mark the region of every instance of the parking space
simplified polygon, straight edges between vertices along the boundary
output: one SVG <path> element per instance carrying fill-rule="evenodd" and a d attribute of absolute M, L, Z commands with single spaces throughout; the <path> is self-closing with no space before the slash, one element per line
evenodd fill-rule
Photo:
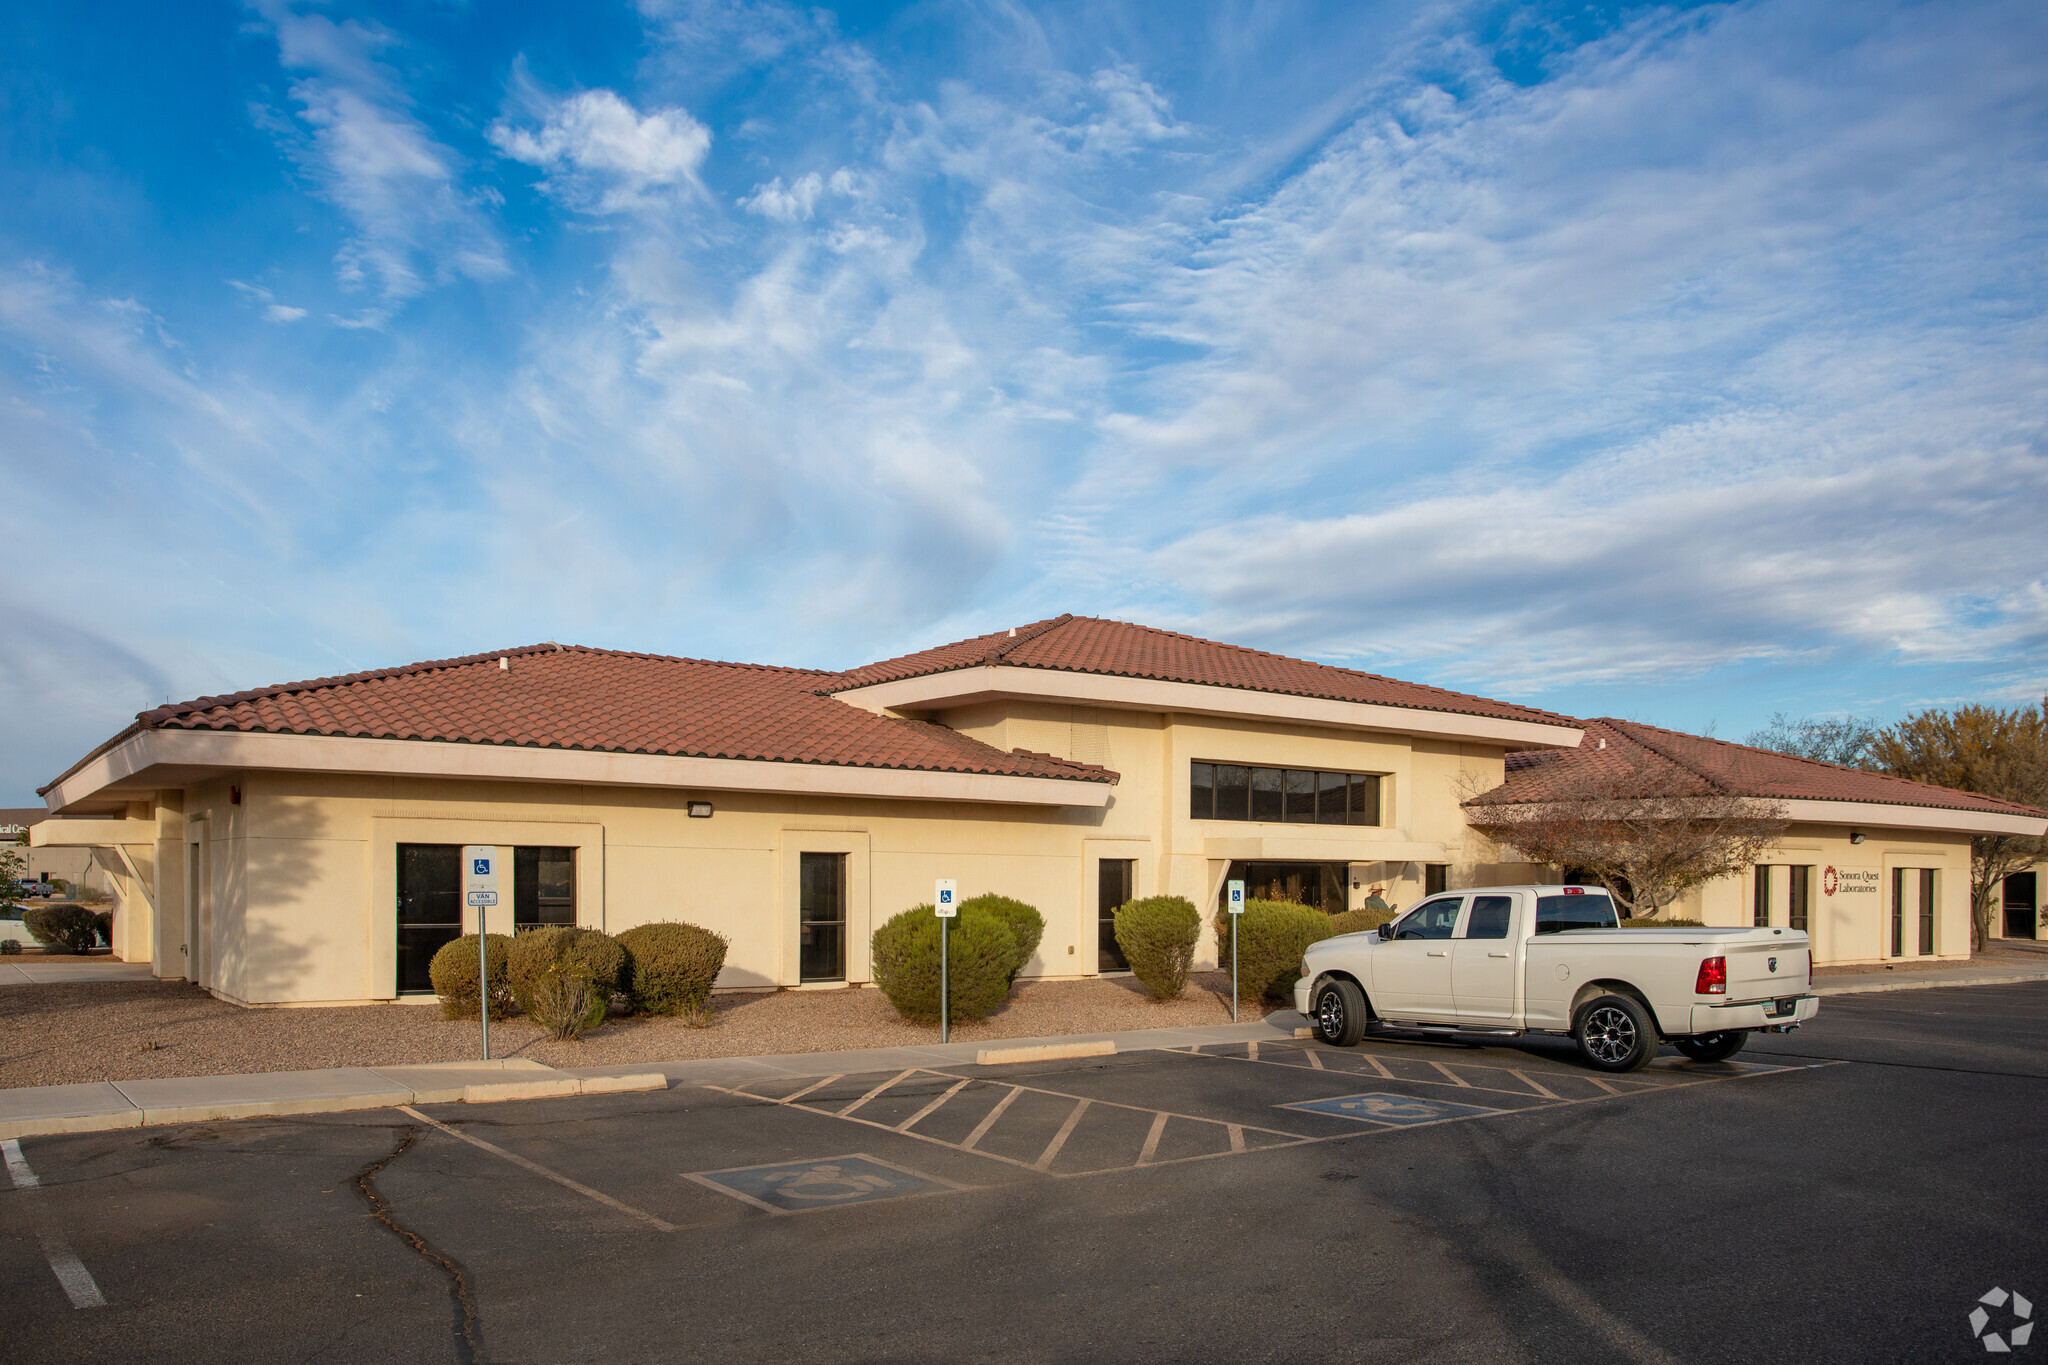
<path fill-rule="evenodd" d="M 1673 1055 L 1626 1077 L 1589 1072 L 1562 1046 L 1373 1038 L 1354 1050 L 1280 1040 L 995 1067 L 911 1067 L 641 1094 L 418 1108 L 25 1140 L 0 1207 L 0 1266 L 11 1276 L 24 1361 L 116 1353 L 144 1329 L 202 1358 L 588 1359 L 660 1357 L 675 1334 L 731 1358 L 950 1357 L 969 1334 L 990 1359 L 1088 1358 L 1092 1324 L 1149 1324 L 1149 1354 L 1228 1359 L 1331 1347 L 1336 1323 L 1387 1336 L 1382 1358 L 1513 1359 L 1515 1339 L 1590 1361 L 1633 1357 L 1613 1343 L 1683 1340 L 1680 1322 L 1631 1292 L 1644 1239 L 1672 1219 L 1701 1229 L 1700 1257 L 1659 1241 L 1665 1279 L 1707 1284 L 1733 1272 L 1725 1251 L 1755 1238 L 1828 1249 L 1818 1273 L 1844 1308 L 1830 1329 L 1854 1338 L 1912 1223 L 1948 1260 L 1898 1270 L 1916 1284 L 1967 1269 L 1964 1308 L 2028 1263 L 2041 1191 L 2009 1182 L 2037 1129 L 2034 1069 L 1959 1071 L 1947 1051 L 1977 1027 L 1931 1000 L 1863 1006 L 1863 1033 L 1809 1031 L 1725 1064 L 1698 1065 Z M 1894 1154 L 1942 1177 L 1923 1200 L 1880 1180 L 1873 1186 L 1911 1206 L 1877 1221 L 1856 1185 Z M 1957 1113 L 1969 1144 L 1883 1115 Z M 2039 1049 L 2048 1016 L 1993 1025 L 1993 1057 L 2009 1034 Z M 1918 1039 L 1839 1060 L 1875 1027 Z M 1969 1190 L 2008 1183 L 1995 1217 L 1971 1212 Z M 1332 1265 L 1371 1290 L 1330 1295 L 1318 1287 Z M 921 1285 L 948 1284 L 938 1315 Z M 1267 1307 L 1222 1308 L 1247 1293 Z"/>

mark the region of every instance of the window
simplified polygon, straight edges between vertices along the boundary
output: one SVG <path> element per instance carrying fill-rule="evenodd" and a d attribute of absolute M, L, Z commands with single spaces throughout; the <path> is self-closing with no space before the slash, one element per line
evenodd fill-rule
<path fill-rule="evenodd" d="M 1349 868 L 1348 863 L 1255 861 L 1238 860 L 1229 864 L 1225 879 L 1245 882 L 1247 900 L 1290 901 L 1336 914 L 1345 908 Z M 1218 885 L 1218 913 L 1226 910 L 1227 885 Z"/>
<path fill-rule="evenodd" d="M 571 847 L 541 847 L 519 846 L 514 848 L 513 871 L 514 929 L 576 924 L 575 877 L 575 849 Z"/>
<path fill-rule="evenodd" d="M 433 991 L 429 965 L 437 950 L 462 934 L 460 845 L 398 844 L 396 885 L 397 989 L 400 994 Z"/>
<path fill-rule="evenodd" d="M 1904 936 L 1906 881 L 1906 869 L 1894 868 L 1892 880 L 1890 955 L 1894 958 L 1904 956 Z"/>
<path fill-rule="evenodd" d="M 800 856 L 800 951 L 799 978 L 801 982 L 843 980 L 845 975 L 846 854 L 802 852 Z"/>
<path fill-rule="evenodd" d="M 1934 951 L 1934 919 L 1936 874 L 1934 869 L 1919 869 L 1919 887 L 1920 897 L 1918 921 L 1918 955 L 1932 955 Z"/>
<path fill-rule="evenodd" d="M 1424 895 L 1438 894 L 1447 890 L 1449 865 L 1427 864 L 1424 870 Z"/>
<path fill-rule="evenodd" d="M 1469 940 L 1482 939 L 1504 939 L 1508 938 L 1514 902 L 1511 895 L 1478 895 L 1473 898 L 1464 937 Z"/>
<path fill-rule="evenodd" d="M 1452 937 L 1463 897 L 1450 897 L 1426 902 L 1399 920 L 1393 937 L 1398 940 L 1427 940 L 1448 939 Z"/>
<path fill-rule="evenodd" d="M 1753 870 L 1753 926 L 1758 927 L 1767 927 L 1771 924 L 1770 914 L 1771 868 L 1767 865 L 1756 865 Z"/>
<path fill-rule="evenodd" d="M 1814 870 L 1812 866 L 1792 866 L 1787 869 L 1789 875 L 1788 896 L 1788 927 L 1802 931 L 1808 930 L 1808 917 L 1811 898 L 1812 876 Z"/>
<path fill-rule="evenodd" d="M 1192 819 L 1249 820 L 1285 823 L 1377 826 L 1380 822 L 1380 778 L 1376 775 L 1194 762 L 1190 772 L 1190 815 Z"/>
<path fill-rule="evenodd" d="M 1133 898 L 1136 860 L 1131 859 L 1101 859 L 1098 865 L 1098 971 L 1127 971 L 1128 965 L 1114 934 L 1114 912 Z"/>
<path fill-rule="evenodd" d="M 1539 896 L 1535 933 L 1539 935 L 1573 930 L 1619 928 L 1619 922 L 1611 899 L 1605 894 Z"/>

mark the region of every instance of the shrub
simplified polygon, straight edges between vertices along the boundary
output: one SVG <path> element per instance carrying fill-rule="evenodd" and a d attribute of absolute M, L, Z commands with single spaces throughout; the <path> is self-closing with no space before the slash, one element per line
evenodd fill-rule
<path fill-rule="evenodd" d="M 479 1014 L 477 982 L 478 954 L 477 935 L 457 937 L 438 950 L 429 964 L 429 975 L 440 1002 L 444 1019 L 475 1017 Z M 513 1012 L 515 1005 L 507 980 L 507 966 L 512 937 L 501 934 L 490 934 L 488 940 L 488 969 L 490 984 L 490 1007 L 493 1017 L 507 1017 Z"/>
<path fill-rule="evenodd" d="M 88 953 L 96 942 L 95 917 L 92 912 L 74 904 L 56 904 L 26 909 L 23 915 L 23 922 L 31 934 L 46 949 L 72 954 Z"/>
<path fill-rule="evenodd" d="M 1264 998 L 1283 1002 L 1298 979 L 1301 955 L 1310 944 L 1333 936 L 1332 917 L 1315 908 L 1292 902 L 1248 900 L 1238 927 L 1239 997 L 1246 1003 Z M 1221 912 L 1217 917 L 1219 964 L 1227 971 L 1230 959 L 1230 915 Z"/>
<path fill-rule="evenodd" d="M 22 951 L 21 941 L 11 938 L 0 939 L 0 955 L 19 955 Z"/>
<path fill-rule="evenodd" d="M 626 950 L 615 940 L 598 930 L 554 925 L 516 934 L 508 955 L 507 978 L 514 997 L 521 1008 L 531 1014 L 534 988 L 557 970 L 579 973 L 590 983 L 595 1016 L 588 1028 L 601 1021 L 613 993 L 620 989 L 627 962 Z"/>
<path fill-rule="evenodd" d="M 997 916 L 1010 931 L 1015 942 L 1015 959 L 1008 976 L 1008 984 L 1013 984 L 1018 975 L 1036 951 L 1042 939 L 1045 927 L 1044 919 L 1034 907 L 1016 900 L 989 892 L 962 902 L 960 906 L 963 915 L 971 909 L 985 910 Z"/>
<path fill-rule="evenodd" d="M 102 946 L 112 948 L 113 911 L 102 911 L 92 913 L 94 930 Z"/>
<path fill-rule="evenodd" d="M 527 1014 L 555 1040 L 572 1040 L 604 1020 L 611 993 L 594 984 L 589 971 L 579 963 L 558 959 L 546 966 L 526 987 L 526 1008 Z"/>
<path fill-rule="evenodd" d="M 1391 909 L 1361 909 L 1344 912 L 1330 916 L 1330 923 L 1333 935 L 1356 933 L 1379 928 L 1398 917 L 1399 912 Z"/>
<path fill-rule="evenodd" d="M 77 888 L 73 898 L 81 904 L 98 904 L 106 902 L 110 898 L 108 893 L 102 888 L 86 886 Z"/>
<path fill-rule="evenodd" d="M 940 1018 L 940 925 L 931 905 L 923 904 L 897 914 L 875 931 L 871 943 L 875 983 L 904 1018 L 931 1024 Z M 966 902 L 950 930 L 947 944 L 950 1012 L 952 1019 L 964 1021 L 982 1019 L 1006 999 L 1016 955 L 1016 940 L 1004 919 L 986 909 L 971 910 Z"/>
<path fill-rule="evenodd" d="M 646 1013 L 681 1016 L 696 1027 L 710 1024 L 709 995 L 725 959 L 729 944 L 722 936 L 690 923 L 656 922 L 632 928 L 619 935 L 617 941 L 628 955 L 627 992 L 635 1009 Z"/>
<path fill-rule="evenodd" d="M 1621 919 L 1621 926 L 1625 928 L 1652 928 L 1673 927 L 1700 928 L 1707 927 L 1703 921 L 1691 919 L 1671 918 L 1629 917 Z"/>
<path fill-rule="evenodd" d="M 1199 915 L 1192 903 L 1180 896 L 1159 896 L 1128 902 L 1114 911 L 1114 934 L 1118 946 L 1135 977 L 1159 1000 L 1177 999 L 1183 991 L 1201 928 Z"/>

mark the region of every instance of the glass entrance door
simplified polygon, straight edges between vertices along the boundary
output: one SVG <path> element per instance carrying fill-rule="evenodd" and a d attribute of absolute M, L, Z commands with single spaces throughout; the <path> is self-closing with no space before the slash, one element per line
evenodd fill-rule
<path fill-rule="evenodd" d="M 1114 912 L 1133 898 L 1135 859 L 1103 859 L 1099 862 L 1098 885 L 1098 972 L 1128 970 L 1128 965 L 1115 938 L 1114 927 Z"/>
<path fill-rule="evenodd" d="M 845 979 L 846 854 L 805 852 L 800 855 L 800 982 L 836 981 Z"/>
<path fill-rule="evenodd" d="M 443 946 L 461 935 L 460 845 L 400 844 L 397 848 L 397 991 L 402 994 L 433 991 L 429 968 L 433 955 Z"/>
<path fill-rule="evenodd" d="M 2011 939 L 2034 939 L 2037 935 L 2037 874 L 2032 872 L 2009 875 L 2003 882 L 2003 899 L 2004 937 Z"/>

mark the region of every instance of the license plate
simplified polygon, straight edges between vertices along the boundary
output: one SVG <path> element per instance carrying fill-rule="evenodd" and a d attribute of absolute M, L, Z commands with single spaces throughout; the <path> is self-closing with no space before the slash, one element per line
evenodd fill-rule
<path fill-rule="evenodd" d="M 1769 1004 L 1766 1008 L 1767 1017 L 1779 1018 L 1796 1014 L 1798 1002 L 1796 998 L 1787 998 L 1777 1000 Z"/>

